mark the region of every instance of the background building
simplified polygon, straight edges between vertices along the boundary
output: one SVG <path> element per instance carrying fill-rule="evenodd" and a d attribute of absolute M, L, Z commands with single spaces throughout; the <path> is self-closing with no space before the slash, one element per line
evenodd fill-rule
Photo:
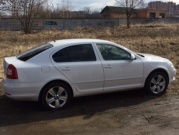
<path fill-rule="evenodd" d="M 147 9 L 138 9 L 137 12 L 137 18 L 144 19 L 153 19 L 166 18 L 167 14 L 167 10 L 163 9 L 151 9 L 145 8 Z"/>
<path fill-rule="evenodd" d="M 163 9 L 152 9 L 146 8 L 144 9 L 136 9 L 135 13 L 132 14 L 131 18 L 144 19 L 149 19 L 153 18 L 151 19 L 158 18 L 165 18 L 167 14 L 167 10 Z M 100 16 L 103 18 L 112 18 L 125 19 L 126 17 L 126 11 L 124 7 L 119 7 L 107 6 L 101 11 Z"/>
<path fill-rule="evenodd" d="M 176 3 L 172 2 L 165 2 L 159 1 L 155 1 L 153 2 L 149 2 L 148 5 L 149 10 L 150 9 L 154 9 L 167 10 L 167 17 L 177 17 L 179 14 L 179 4 L 177 5 Z"/>

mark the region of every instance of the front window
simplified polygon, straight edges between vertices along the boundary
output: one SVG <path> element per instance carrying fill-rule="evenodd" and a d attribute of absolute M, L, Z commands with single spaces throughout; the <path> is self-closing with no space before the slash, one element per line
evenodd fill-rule
<path fill-rule="evenodd" d="M 127 60 L 131 59 L 131 57 L 130 53 L 118 47 L 112 45 L 102 44 L 97 44 L 97 46 L 104 60 Z"/>

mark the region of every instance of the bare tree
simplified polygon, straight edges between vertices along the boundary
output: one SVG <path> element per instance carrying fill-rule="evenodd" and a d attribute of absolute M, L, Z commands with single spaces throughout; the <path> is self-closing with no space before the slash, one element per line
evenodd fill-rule
<path fill-rule="evenodd" d="M 91 15 L 91 11 L 90 7 L 84 7 L 83 10 L 85 13 L 85 17 L 89 17 L 90 13 Z"/>
<path fill-rule="evenodd" d="M 0 4 L 4 4 L 4 0 L 0 0 Z"/>
<path fill-rule="evenodd" d="M 86 14 L 90 14 L 91 12 L 91 11 L 90 7 L 84 7 L 83 10 L 83 12 L 84 10 Z"/>
<path fill-rule="evenodd" d="M 5 0 L 0 0 L 0 5 L 4 5 L 5 4 Z"/>
<path fill-rule="evenodd" d="M 142 7 L 144 4 L 144 0 L 116 0 L 116 1 L 119 6 L 124 8 L 125 10 L 126 17 L 127 21 L 127 28 L 130 28 L 130 20 L 131 16 L 135 13 L 136 9 L 137 8 Z"/>
<path fill-rule="evenodd" d="M 61 7 L 62 13 L 63 18 L 71 18 L 71 11 L 72 9 L 71 0 L 62 0 L 61 6 L 63 7 Z"/>
<path fill-rule="evenodd" d="M 22 28 L 25 33 L 26 34 L 31 33 L 32 28 L 34 21 L 38 16 L 40 12 L 43 8 L 43 4 L 48 1 L 46 0 L 6 0 L 5 3 L 4 7 L 5 7 L 7 11 L 5 12 L 10 12 L 12 16 L 17 18 L 20 22 Z"/>
<path fill-rule="evenodd" d="M 5 0 L 0 0 L 0 11 L 3 11 L 4 10 Z"/>

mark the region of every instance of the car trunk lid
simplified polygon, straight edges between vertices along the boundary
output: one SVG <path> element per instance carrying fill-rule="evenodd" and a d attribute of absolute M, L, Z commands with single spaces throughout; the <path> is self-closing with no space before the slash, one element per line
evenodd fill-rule
<path fill-rule="evenodd" d="M 4 70 L 4 76 L 7 77 L 7 75 L 9 79 L 13 79 L 14 78 L 9 78 L 8 74 L 9 75 L 14 74 L 18 74 L 17 68 L 18 64 L 24 63 L 24 62 L 19 60 L 15 57 L 6 57 L 4 60 L 3 66 Z M 15 78 L 18 79 L 17 75 Z"/>

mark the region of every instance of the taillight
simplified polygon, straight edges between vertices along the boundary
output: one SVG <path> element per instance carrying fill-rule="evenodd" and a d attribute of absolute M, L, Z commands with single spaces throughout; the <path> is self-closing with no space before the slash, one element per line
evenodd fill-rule
<path fill-rule="evenodd" d="M 6 76 L 7 78 L 12 79 L 18 79 L 18 76 L 16 68 L 11 64 L 10 64 L 7 69 Z"/>

